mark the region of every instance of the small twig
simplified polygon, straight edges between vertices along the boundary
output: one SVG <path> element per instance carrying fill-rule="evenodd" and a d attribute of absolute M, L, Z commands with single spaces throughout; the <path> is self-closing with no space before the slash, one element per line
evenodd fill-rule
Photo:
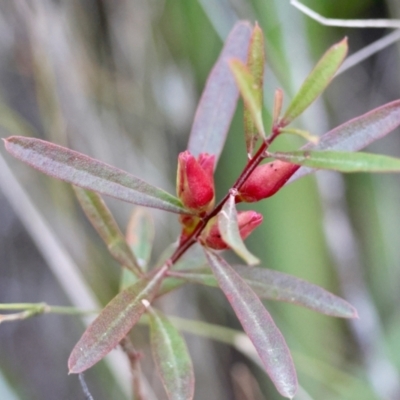
<path fill-rule="evenodd" d="M 337 76 L 378 52 L 400 40 L 400 29 L 394 31 L 387 35 L 364 47 L 360 50 L 354 53 L 347 58 L 343 63 L 337 72 L 335 76 Z"/>
<path fill-rule="evenodd" d="M 353 20 L 327 18 L 322 16 L 298 1 L 299 0 L 291 0 L 291 4 L 305 14 L 314 20 L 325 26 L 332 26 L 352 28 L 391 28 L 400 29 L 400 20 L 396 19 L 367 19 L 361 20 L 357 19 Z M 337 76 L 364 60 L 394 43 L 400 40 L 400 30 L 395 31 L 365 47 L 348 57 L 343 63 L 335 75 Z"/>
<path fill-rule="evenodd" d="M 52 306 L 42 302 L 43 303 L 0 303 L 0 310 L 20 310 L 24 312 L 30 313 L 29 317 L 30 316 L 47 313 L 59 314 L 80 315 L 94 314 L 99 313 L 99 310 L 82 310 L 75 307 L 61 306 Z"/>
<path fill-rule="evenodd" d="M 88 400 L 94 400 L 94 398 L 91 394 L 87 385 L 84 379 L 84 377 L 83 373 L 79 373 L 81 374 L 78 374 L 80 383 L 85 396 L 85 399 Z"/>
<path fill-rule="evenodd" d="M 297 0 L 291 0 L 291 5 L 292 5 L 311 18 L 323 25 L 327 26 L 331 26 L 353 28 L 393 28 L 400 29 L 400 20 L 396 19 L 341 19 L 327 18 L 317 13 Z"/>

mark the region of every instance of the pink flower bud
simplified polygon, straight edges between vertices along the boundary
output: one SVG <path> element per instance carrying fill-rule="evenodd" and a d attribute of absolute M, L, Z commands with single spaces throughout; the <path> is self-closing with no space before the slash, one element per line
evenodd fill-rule
<path fill-rule="evenodd" d="M 213 207 L 214 201 L 214 184 L 213 173 L 215 160 L 215 156 L 204 153 L 200 154 L 197 160 L 188 150 L 179 154 L 178 160 L 177 183 L 177 194 L 185 207 L 199 215 L 203 215 Z"/>
<path fill-rule="evenodd" d="M 264 199 L 273 195 L 281 188 L 297 170 L 300 166 L 280 161 L 274 161 L 269 163 L 258 166 L 241 187 L 236 198 L 236 202 L 255 202 Z"/>
<path fill-rule="evenodd" d="M 218 216 L 216 216 L 210 220 L 205 229 L 202 233 L 200 237 L 200 241 L 206 246 L 214 249 L 219 250 L 227 249 L 229 246 L 223 241 L 218 225 Z M 239 231 L 241 236 L 243 240 L 247 238 L 250 234 L 257 226 L 261 224 L 263 217 L 262 215 L 254 211 L 244 211 L 242 212 L 238 212 L 238 221 Z"/>

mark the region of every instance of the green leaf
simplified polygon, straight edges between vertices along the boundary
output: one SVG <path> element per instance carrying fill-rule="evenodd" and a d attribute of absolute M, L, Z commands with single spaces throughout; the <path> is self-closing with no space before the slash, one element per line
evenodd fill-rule
<path fill-rule="evenodd" d="M 345 318 L 358 318 L 356 309 L 346 301 L 318 286 L 293 276 L 265 268 L 234 265 L 232 267 L 261 299 L 285 302 L 305 307 L 312 310 L 329 316 Z M 213 287 L 217 287 L 218 285 L 216 280 L 207 267 L 190 271 L 174 271 L 170 274 L 176 281 L 181 280 Z M 169 276 L 165 281 L 172 279 Z"/>
<path fill-rule="evenodd" d="M 329 48 L 308 76 L 298 92 L 292 100 L 280 122 L 280 126 L 285 126 L 289 124 L 305 110 L 309 107 L 312 102 L 321 94 L 328 85 L 334 76 L 336 72 L 342 63 L 348 51 L 347 38 L 344 38 L 343 40 Z"/>
<path fill-rule="evenodd" d="M 235 196 L 230 196 L 228 200 L 225 203 L 221 211 L 218 215 L 218 224 L 220 232 L 225 243 L 233 250 L 244 260 L 250 265 L 259 264 L 259 259 L 257 258 L 248 251 L 241 237 L 238 225 L 238 218 L 236 209 L 235 204 Z"/>
<path fill-rule="evenodd" d="M 376 173 L 393 172 L 400 172 L 400 159 L 382 155 L 378 155 L 359 152 L 325 151 L 316 151 L 307 150 L 303 151 L 283 152 L 269 153 L 269 156 L 284 161 L 299 165 L 302 165 L 314 168 L 333 170 L 346 173 L 357 172 L 372 172 Z"/>
<path fill-rule="evenodd" d="M 131 203 L 160 209 L 176 213 L 189 213 L 177 198 L 162 190 L 126 172 L 77 152 L 52 143 L 37 139 L 17 136 L 13 136 L 4 140 L 7 151 L 15 157 L 36 169 L 52 177 L 62 180 L 80 187 L 114 197 Z"/>
<path fill-rule="evenodd" d="M 264 39 L 262 29 L 256 24 L 252 33 L 247 60 L 247 66 L 254 79 L 255 89 L 255 96 L 260 110 L 262 110 L 263 100 L 263 81 L 265 60 L 264 43 Z M 253 121 L 252 113 L 245 104 L 244 111 L 244 126 L 246 147 L 248 155 L 252 156 L 255 143 L 258 137 L 258 131 Z"/>
<path fill-rule="evenodd" d="M 237 85 L 246 107 L 250 113 L 253 121 L 261 138 L 266 138 L 262 117 L 262 108 L 259 97 L 259 89 L 255 79 L 247 67 L 241 60 L 234 59 L 229 62 L 230 68 L 234 76 Z"/>
<path fill-rule="evenodd" d="M 110 253 L 120 264 L 129 269 L 138 276 L 144 274 L 138 264 L 134 255 L 126 242 L 124 237 L 110 211 L 102 199 L 100 195 L 94 192 L 79 188 L 80 187 L 73 186 L 76 196 L 86 215 L 107 246 Z"/>
<path fill-rule="evenodd" d="M 222 51 L 208 78 L 198 106 L 195 115 L 194 121 L 191 130 L 188 146 L 188 150 L 196 157 L 201 153 L 206 153 L 216 155 L 216 164 L 224 146 L 227 135 L 236 107 L 239 94 L 234 79 L 229 70 L 228 61 L 232 58 L 237 58 L 245 63 L 251 34 L 251 26 L 248 22 L 240 21 L 237 22 L 227 38 Z"/>
<path fill-rule="evenodd" d="M 166 316 L 150 307 L 148 311 L 150 326 L 151 348 L 158 372 L 163 383 L 169 399 L 174 400 L 192 400 L 194 393 L 194 376 L 192 363 L 185 341 L 179 332 L 169 320 Z"/>
<path fill-rule="evenodd" d="M 95 364 L 111 351 L 127 334 L 140 318 L 155 296 L 166 272 L 166 267 L 154 271 L 148 276 L 141 279 L 133 285 L 122 291 L 108 303 L 91 325 L 87 329 L 72 351 L 68 361 L 69 373 L 81 373 Z"/>
<path fill-rule="evenodd" d="M 216 254 L 206 249 L 206 254 L 208 261 L 221 289 L 230 303 L 246 333 L 254 345 L 265 367 L 267 373 L 276 387 L 278 391 L 282 396 L 292 399 L 297 391 L 297 377 L 290 352 L 281 333 L 275 324 L 272 318 L 256 295 L 251 289 L 233 269 L 228 263 Z"/>

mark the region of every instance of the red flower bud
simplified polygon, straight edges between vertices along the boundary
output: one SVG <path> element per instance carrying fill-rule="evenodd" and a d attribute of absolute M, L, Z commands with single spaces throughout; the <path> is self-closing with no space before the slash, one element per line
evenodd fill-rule
<path fill-rule="evenodd" d="M 223 240 L 219 229 L 218 222 L 218 216 L 216 216 L 210 220 L 205 229 L 202 233 L 200 237 L 200 241 L 206 246 L 217 250 L 221 250 L 226 249 L 229 247 Z M 242 212 L 238 212 L 238 221 L 239 231 L 241 236 L 243 240 L 247 238 L 250 234 L 257 226 L 261 224 L 263 217 L 262 215 L 254 211 L 244 211 Z"/>
<path fill-rule="evenodd" d="M 245 202 L 255 202 L 264 199 L 273 195 L 281 188 L 297 170 L 300 166 L 280 161 L 274 161 L 269 163 L 258 166 L 248 178 L 239 190 L 236 198 L 236 202 L 244 201 Z"/>
<path fill-rule="evenodd" d="M 213 173 L 215 160 L 215 156 L 204 153 L 200 154 L 197 160 L 188 150 L 179 154 L 178 160 L 177 183 L 177 194 L 185 207 L 199 215 L 204 214 L 212 208 L 214 203 L 214 184 Z"/>

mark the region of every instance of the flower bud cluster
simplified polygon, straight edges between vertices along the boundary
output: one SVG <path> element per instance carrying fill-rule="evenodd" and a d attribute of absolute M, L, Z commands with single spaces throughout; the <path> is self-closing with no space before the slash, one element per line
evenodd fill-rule
<path fill-rule="evenodd" d="M 181 243 L 187 239 L 206 215 L 213 209 L 215 198 L 214 179 L 213 175 L 215 162 L 215 156 L 205 153 L 201 153 L 196 159 L 188 150 L 179 154 L 178 160 L 177 181 L 177 195 L 190 214 L 180 215 L 179 220 L 182 226 L 182 230 L 180 239 Z M 218 224 L 218 218 L 215 216 L 209 220 L 199 239 L 201 243 L 210 248 L 221 250 L 229 247 L 222 238 Z M 252 211 L 238 212 L 238 225 L 240 234 L 243 240 L 262 222 L 262 215 Z M 245 201 L 246 196 L 240 193 L 240 201 Z"/>

